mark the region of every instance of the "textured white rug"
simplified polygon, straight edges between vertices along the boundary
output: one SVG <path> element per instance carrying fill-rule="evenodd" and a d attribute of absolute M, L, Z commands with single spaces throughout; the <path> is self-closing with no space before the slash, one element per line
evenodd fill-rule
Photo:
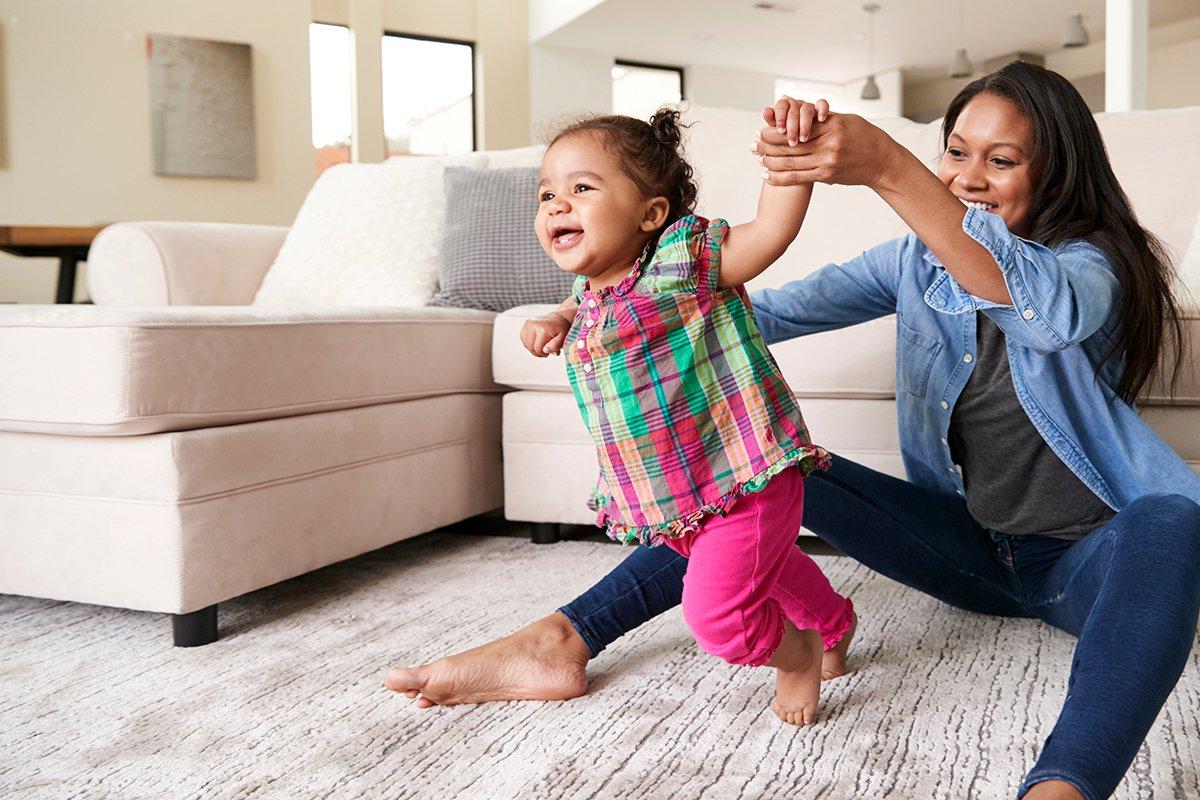
<path fill-rule="evenodd" d="M 850 675 L 825 686 L 822 723 L 804 731 L 781 725 L 770 712 L 771 672 L 730 667 L 697 651 L 677 611 L 666 615 L 622 640 L 593 663 L 590 695 L 568 703 L 513 703 L 421 711 L 380 687 L 385 665 L 414 663 L 485 641 L 540 615 L 591 583 L 628 553 L 616 545 L 573 542 L 537 547 L 520 540 L 434 533 L 223 604 L 221 641 L 200 649 L 173 649 L 163 616 L 0 595 L 0 797 L 5 798 L 574 798 L 1009 798 L 1034 757 L 1063 696 L 1073 639 L 1037 622 L 969 616 L 872 574 L 846 558 L 820 558 L 835 584 L 853 595 L 863 617 Z M 1196 652 L 1117 796 L 1123 798 L 1200 798 L 1200 675 Z"/>

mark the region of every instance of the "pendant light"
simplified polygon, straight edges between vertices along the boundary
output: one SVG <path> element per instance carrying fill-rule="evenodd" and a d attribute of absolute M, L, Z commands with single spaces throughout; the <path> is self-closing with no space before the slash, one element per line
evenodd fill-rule
<path fill-rule="evenodd" d="M 960 78 L 969 77 L 973 72 L 973 67 L 967 56 L 967 51 L 965 45 L 964 12 L 964 0 L 959 0 L 959 47 L 949 69 L 949 78 Z"/>
<path fill-rule="evenodd" d="M 880 9 L 880 5 L 875 3 L 868 3 L 863 6 L 863 10 L 868 14 L 869 46 L 869 74 L 863 86 L 860 96 L 861 100 L 879 100 L 881 95 L 875 79 L 873 62 L 874 56 L 873 17 Z"/>
<path fill-rule="evenodd" d="M 1086 46 L 1089 42 L 1089 36 L 1082 23 L 1082 15 L 1079 11 L 1075 11 L 1069 19 L 1061 40 L 1062 47 L 1067 48 L 1074 48 Z"/>

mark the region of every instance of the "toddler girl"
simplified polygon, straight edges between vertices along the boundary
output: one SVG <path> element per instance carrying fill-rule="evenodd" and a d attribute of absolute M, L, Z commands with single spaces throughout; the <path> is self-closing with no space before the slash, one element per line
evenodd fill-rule
<path fill-rule="evenodd" d="M 540 357 L 566 348 L 569 377 L 578 405 L 597 447 L 600 479 L 592 504 L 611 537 L 627 543 L 664 544 L 689 559 L 682 600 L 684 617 L 702 649 L 731 663 L 777 668 L 777 691 L 772 710 L 791 725 L 815 722 L 823 648 L 832 648 L 850 631 L 855 620 L 851 602 L 835 592 L 814 562 L 795 545 L 803 510 L 804 475 L 828 465 L 828 453 L 811 443 L 797 404 L 759 333 L 743 285 L 776 260 L 798 234 L 811 194 L 811 186 L 762 186 L 756 220 L 737 226 L 692 215 L 697 193 L 690 166 L 682 156 L 678 112 L 664 109 L 647 122 L 620 116 L 597 116 L 567 127 L 552 140 L 542 163 L 536 231 L 543 248 L 561 268 L 577 276 L 573 296 L 551 315 L 527 322 L 521 332 L 523 344 Z"/>

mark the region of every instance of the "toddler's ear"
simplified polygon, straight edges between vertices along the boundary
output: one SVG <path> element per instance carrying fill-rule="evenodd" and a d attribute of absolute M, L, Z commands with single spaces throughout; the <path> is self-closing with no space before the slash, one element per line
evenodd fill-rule
<path fill-rule="evenodd" d="M 664 197 L 656 197 L 646 201 L 643 219 L 639 229 L 646 232 L 656 231 L 664 225 L 670 210 L 670 204 L 668 199 Z"/>

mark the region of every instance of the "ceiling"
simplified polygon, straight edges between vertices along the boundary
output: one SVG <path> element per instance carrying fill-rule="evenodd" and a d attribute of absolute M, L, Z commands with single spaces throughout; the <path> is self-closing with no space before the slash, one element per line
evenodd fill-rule
<path fill-rule="evenodd" d="M 843 82 L 859 78 L 868 73 L 867 16 L 857 0 L 774 0 L 775 10 L 755 9 L 758 0 L 607 0 L 549 35 L 540 43 L 615 53 L 617 57 L 675 65 L 706 64 L 815 80 Z M 1071 11 L 1080 10 L 1093 43 L 1103 38 L 1105 0 L 963 0 L 964 44 L 977 67 L 988 59 L 1021 50 L 1042 53 L 1060 49 L 1059 40 Z M 957 0 L 878 0 L 881 8 L 875 19 L 875 72 L 903 67 L 907 83 L 943 77 L 959 41 L 959 5 Z M 1152 27 L 1200 16 L 1200 0 L 1149 0 Z"/>

